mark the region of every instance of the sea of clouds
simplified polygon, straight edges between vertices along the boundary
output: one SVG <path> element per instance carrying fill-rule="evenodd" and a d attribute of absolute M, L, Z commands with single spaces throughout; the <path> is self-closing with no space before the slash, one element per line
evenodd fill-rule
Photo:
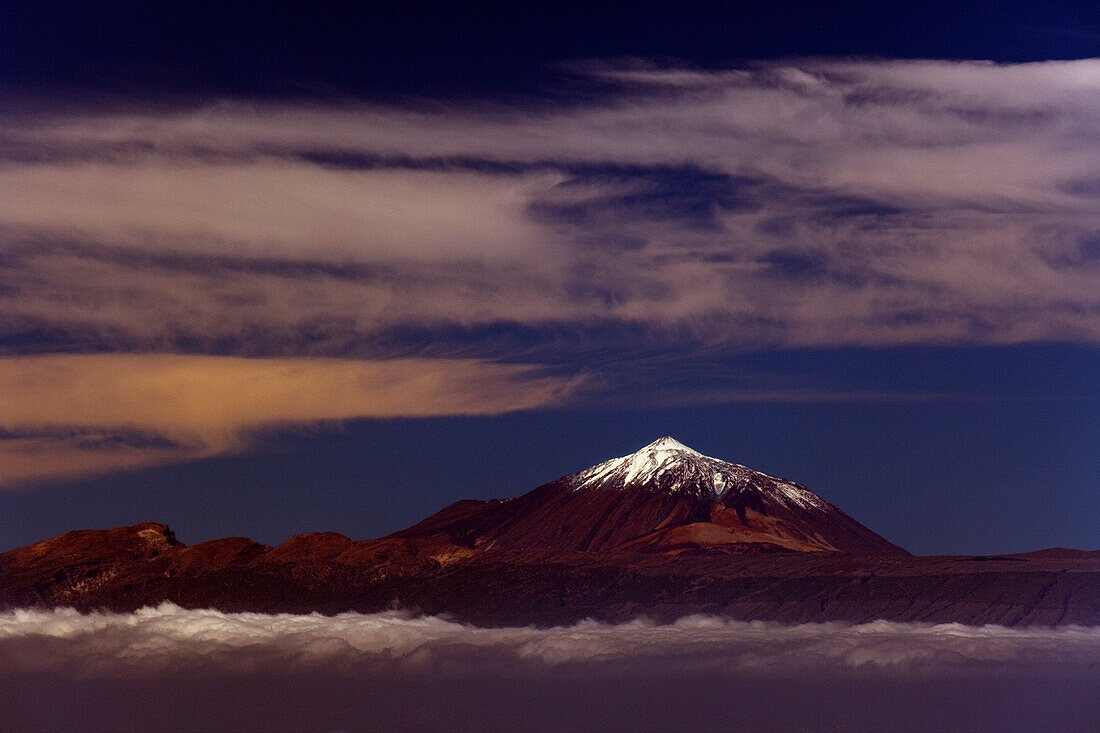
<path fill-rule="evenodd" d="M 945 673 L 1013 674 L 1021 668 L 1044 669 L 1055 675 L 1100 674 L 1100 627 L 1006 627 L 880 622 L 857 625 L 825 623 L 792 625 L 692 616 L 664 625 L 642 620 L 613 624 L 590 621 L 559 627 L 478 628 L 435 616 L 411 616 L 402 612 L 326 615 L 224 613 L 214 610 L 185 610 L 170 603 L 128 614 L 79 613 L 71 609 L 18 610 L 0 614 L 0 667 L 41 671 L 56 669 L 95 676 L 193 672 L 254 673 L 269 669 L 396 673 L 472 674 L 504 669 L 528 672 L 661 674 L 680 673 L 789 675 L 860 672 L 903 675 L 941 675 Z"/>
<path fill-rule="evenodd" d="M 478 628 L 443 618 L 404 614 L 272 615 L 183 609 L 166 604 L 129 614 L 79 613 L 70 609 L 9 611 L 0 615 L 0 711 L 0 730 L 167 731 L 257 730 L 278 731 L 635 731 L 937 731 L 1095 731 L 1100 722 L 1094 701 L 1100 689 L 1100 627 L 1016 628 L 896 623 L 786 625 L 695 616 L 662 625 L 643 620 L 614 624 L 586 621 L 563 627 Z"/>

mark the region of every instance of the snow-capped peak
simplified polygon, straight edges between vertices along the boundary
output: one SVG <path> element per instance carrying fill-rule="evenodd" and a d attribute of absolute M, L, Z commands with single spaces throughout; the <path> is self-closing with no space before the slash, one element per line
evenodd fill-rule
<path fill-rule="evenodd" d="M 592 488 L 605 489 L 624 489 L 630 487 L 644 487 L 649 490 L 662 490 L 670 493 L 685 492 L 721 500 L 728 492 L 753 487 L 764 487 L 784 503 L 805 506 L 822 506 L 822 500 L 804 487 L 754 471 L 746 467 L 706 456 L 667 435 L 633 453 L 601 463 L 571 476 L 575 491 Z"/>
<path fill-rule="evenodd" d="M 635 454 L 653 451 L 680 451 L 699 456 L 702 455 L 693 449 L 681 443 L 670 436 L 664 436 L 643 448 Z"/>
<path fill-rule="evenodd" d="M 578 489 L 606 483 L 610 481 L 623 485 L 654 482 L 663 474 L 674 467 L 686 465 L 714 464 L 713 469 L 731 465 L 703 455 L 669 436 L 664 436 L 634 453 L 601 463 L 575 475 Z"/>

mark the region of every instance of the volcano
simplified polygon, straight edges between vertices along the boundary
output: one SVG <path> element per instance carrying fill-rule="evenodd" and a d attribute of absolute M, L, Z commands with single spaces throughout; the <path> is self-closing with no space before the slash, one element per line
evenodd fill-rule
<path fill-rule="evenodd" d="M 0 609 L 66 606 L 123 611 L 169 602 L 183 607 L 273 613 L 369 613 L 398 608 L 450 617 L 478 625 L 561 625 L 588 619 L 623 621 L 640 617 L 663 622 L 694 614 L 789 623 L 886 620 L 1003 625 L 1096 624 L 1100 618 L 1100 553 L 1057 549 L 1019 555 L 915 557 L 871 531 L 804 486 L 701 454 L 667 436 L 631 453 L 556 479 L 514 499 L 460 501 L 411 527 L 382 538 L 355 540 L 334 532 L 300 534 L 273 548 L 238 536 L 187 546 L 166 525 L 152 522 L 109 530 L 79 530 L 0 554 Z"/>
<path fill-rule="evenodd" d="M 775 552 L 788 551 L 902 555 L 909 553 L 876 534 L 802 485 L 704 455 L 666 435 L 636 452 L 560 478 L 515 499 L 458 502 L 392 538 L 442 540 L 474 550 L 625 552 L 676 554 L 687 552 Z"/>

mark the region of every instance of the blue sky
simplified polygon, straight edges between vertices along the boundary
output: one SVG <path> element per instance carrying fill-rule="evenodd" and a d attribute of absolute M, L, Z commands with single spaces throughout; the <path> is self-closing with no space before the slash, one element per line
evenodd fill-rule
<path fill-rule="evenodd" d="M 730 8 L 572 4 L 400 4 L 372 6 L 213 5 L 15 4 L 3 9 L 10 32 L 0 42 L 0 459 L 0 546 L 9 547 L 73 528 L 166 520 L 187 543 L 236 533 L 275 543 L 296 532 L 330 529 L 365 538 L 400 528 L 458 498 L 508 496 L 670 434 L 703 452 L 802 482 L 891 540 L 919 553 L 1024 551 L 1050 545 L 1097 548 L 1100 298 L 1100 21 L 1076 4 L 745 3 Z"/>

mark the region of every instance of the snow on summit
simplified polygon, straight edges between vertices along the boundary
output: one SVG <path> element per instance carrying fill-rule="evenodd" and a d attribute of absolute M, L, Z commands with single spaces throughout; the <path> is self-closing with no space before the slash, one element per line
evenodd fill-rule
<path fill-rule="evenodd" d="M 598 464 L 574 475 L 575 491 L 594 488 L 619 489 L 630 487 L 643 487 L 663 490 L 670 493 L 681 492 L 706 495 L 715 500 L 720 500 L 730 491 L 752 485 L 759 485 L 761 479 L 774 488 L 775 493 L 788 503 L 804 506 L 820 506 L 822 500 L 811 492 L 790 482 L 763 474 L 739 464 L 734 464 L 707 456 L 681 443 L 670 436 L 664 436 L 634 453 Z"/>
<path fill-rule="evenodd" d="M 621 466 L 626 472 L 622 479 L 626 483 L 651 480 L 668 468 L 677 463 L 701 458 L 714 461 L 666 435 L 633 454 L 606 462 L 597 467 L 605 466 L 608 472 L 616 472 Z"/>
<path fill-rule="evenodd" d="M 724 468 L 733 465 L 703 455 L 669 436 L 665 436 L 629 455 L 609 460 L 576 474 L 578 490 L 613 483 L 624 485 L 653 483 L 670 470 L 680 468 L 701 468 L 700 473 L 711 473 L 716 495 L 723 493 L 719 488 L 720 481 L 724 490 L 724 482 L 720 478 Z M 716 469 L 706 472 L 706 468 Z"/>

